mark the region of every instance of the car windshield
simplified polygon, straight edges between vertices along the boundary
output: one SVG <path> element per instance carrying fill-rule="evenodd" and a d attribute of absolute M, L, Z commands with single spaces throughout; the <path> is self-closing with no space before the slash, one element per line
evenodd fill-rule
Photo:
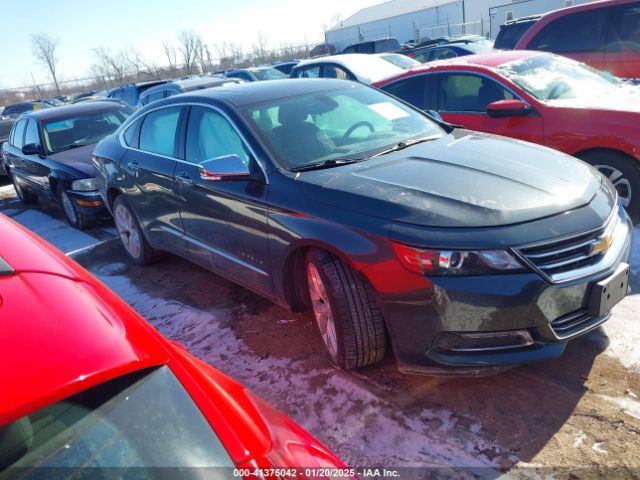
<path fill-rule="evenodd" d="M 499 67 L 500 73 L 537 99 L 544 102 L 565 99 L 582 99 L 586 100 L 593 97 L 596 92 L 599 96 L 615 93 L 622 87 L 622 83 L 611 76 L 574 61 L 553 55 L 540 55 L 508 63 Z"/>
<path fill-rule="evenodd" d="M 83 146 L 96 143 L 106 136 L 114 132 L 124 121 L 129 116 L 129 112 L 122 108 L 110 111 L 105 111 L 98 113 L 88 113 L 80 116 L 63 119 L 58 119 L 43 124 L 44 138 L 47 150 L 51 153 L 56 153 Z"/>
<path fill-rule="evenodd" d="M 438 124 L 411 108 L 378 90 L 354 84 L 347 88 L 317 92 L 270 101 L 248 107 L 246 113 L 250 120 L 270 148 L 275 158 L 284 168 L 295 169 L 303 166 L 336 160 L 357 160 L 365 159 L 401 143 L 426 138 L 438 138 L 446 134 Z"/>
<path fill-rule="evenodd" d="M 196 467 L 224 467 L 227 472 L 233 464 L 227 452 L 203 415 L 167 366 L 121 377 L 39 410 L 0 428 L 0 477 L 20 477 L 19 472 L 30 473 L 35 467 L 39 478 L 111 478 L 116 468 L 126 477 L 139 478 L 153 478 L 160 468 L 180 469 L 179 478 L 202 478 Z"/>
<path fill-rule="evenodd" d="M 249 71 L 260 81 L 267 80 L 274 80 L 288 78 L 285 74 L 278 70 L 274 68 L 268 69 L 254 69 Z"/>

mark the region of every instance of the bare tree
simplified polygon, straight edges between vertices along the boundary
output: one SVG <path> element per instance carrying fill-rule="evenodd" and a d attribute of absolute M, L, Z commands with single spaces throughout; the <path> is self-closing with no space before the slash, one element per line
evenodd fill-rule
<path fill-rule="evenodd" d="M 147 63 L 144 57 L 139 50 L 134 47 L 129 46 L 124 51 L 120 52 L 127 67 L 127 69 L 135 73 L 137 80 L 141 80 L 143 71 L 145 68 Z"/>
<path fill-rule="evenodd" d="M 188 30 L 183 30 L 178 36 L 179 48 L 184 64 L 184 68 L 187 75 L 190 75 L 193 71 L 196 61 L 198 45 L 202 44 L 202 39 L 199 34 L 189 28 Z"/>
<path fill-rule="evenodd" d="M 257 39 L 253 46 L 252 58 L 255 63 L 265 63 L 268 59 L 269 54 L 268 49 L 267 40 L 263 32 L 259 32 Z"/>
<path fill-rule="evenodd" d="M 108 79 L 109 83 L 115 83 L 119 84 L 123 83 L 126 73 L 126 59 L 122 52 L 113 55 L 107 48 L 101 46 L 93 49 L 94 55 L 98 63 L 94 68 L 94 72 L 98 71 L 102 73 L 102 75 Z"/>
<path fill-rule="evenodd" d="M 175 74 L 177 66 L 177 57 L 175 48 L 169 42 L 163 41 L 163 45 L 164 51 L 168 61 L 171 75 Z"/>
<path fill-rule="evenodd" d="M 47 67 L 54 83 L 56 88 L 57 95 L 60 95 L 60 91 L 56 71 L 58 59 L 57 60 L 56 51 L 59 41 L 43 33 L 31 35 L 32 49 L 33 53 L 37 60 L 39 62 Z"/>

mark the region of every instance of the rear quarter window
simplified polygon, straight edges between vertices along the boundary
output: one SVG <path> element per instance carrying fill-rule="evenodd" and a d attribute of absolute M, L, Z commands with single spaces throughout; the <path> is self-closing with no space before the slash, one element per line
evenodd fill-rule
<path fill-rule="evenodd" d="M 521 22 L 523 23 L 518 23 L 506 25 L 502 25 L 495 41 L 495 49 L 503 49 L 507 50 L 514 49 L 516 45 L 523 36 L 536 22 Z"/>

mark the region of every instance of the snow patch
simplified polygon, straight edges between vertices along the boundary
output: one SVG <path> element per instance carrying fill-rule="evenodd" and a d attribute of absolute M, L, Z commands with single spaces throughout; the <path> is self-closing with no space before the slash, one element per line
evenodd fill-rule
<path fill-rule="evenodd" d="M 604 454 L 608 454 L 608 451 L 602 447 L 602 443 L 598 442 L 592 445 L 592 450 L 597 453 Z"/>
<path fill-rule="evenodd" d="M 100 242 L 93 237 L 73 228 L 66 223 L 55 219 L 37 210 L 27 210 L 19 214 L 13 216 L 13 220 L 35 233 L 50 243 L 61 251 L 66 253 L 79 250 L 96 245 Z"/>
<path fill-rule="evenodd" d="M 576 433 L 575 433 L 573 437 L 574 437 L 573 448 L 577 448 L 583 444 L 583 442 L 587 437 L 585 433 L 581 430 Z"/>
<path fill-rule="evenodd" d="M 619 407 L 622 411 L 624 413 L 635 418 L 640 419 L 640 401 L 627 397 L 613 397 L 605 395 L 600 395 L 600 397 Z"/>

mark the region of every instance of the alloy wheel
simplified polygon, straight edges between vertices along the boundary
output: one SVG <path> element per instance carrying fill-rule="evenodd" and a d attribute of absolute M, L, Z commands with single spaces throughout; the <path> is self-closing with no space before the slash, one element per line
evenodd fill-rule
<path fill-rule="evenodd" d="M 127 208 L 119 204 L 115 209 L 114 213 L 116 228 L 123 244 L 131 256 L 135 258 L 139 258 L 141 254 L 141 234 L 131 214 Z"/>
<path fill-rule="evenodd" d="M 324 343 L 332 358 L 336 361 L 338 354 L 338 346 L 335 322 L 331 309 L 329 299 L 324 284 L 316 267 L 312 262 L 307 265 L 307 274 L 310 296 L 316 320 Z"/>
<path fill-rule="evenodd" d="M 624 176 L 623 172 L 609 165 L 595 165 L 594 167 L 605 176 L 606 176 L 616 189 L 621 202 L 625 208 L 631 204 L 632 192 L 631 182 Z"/>

